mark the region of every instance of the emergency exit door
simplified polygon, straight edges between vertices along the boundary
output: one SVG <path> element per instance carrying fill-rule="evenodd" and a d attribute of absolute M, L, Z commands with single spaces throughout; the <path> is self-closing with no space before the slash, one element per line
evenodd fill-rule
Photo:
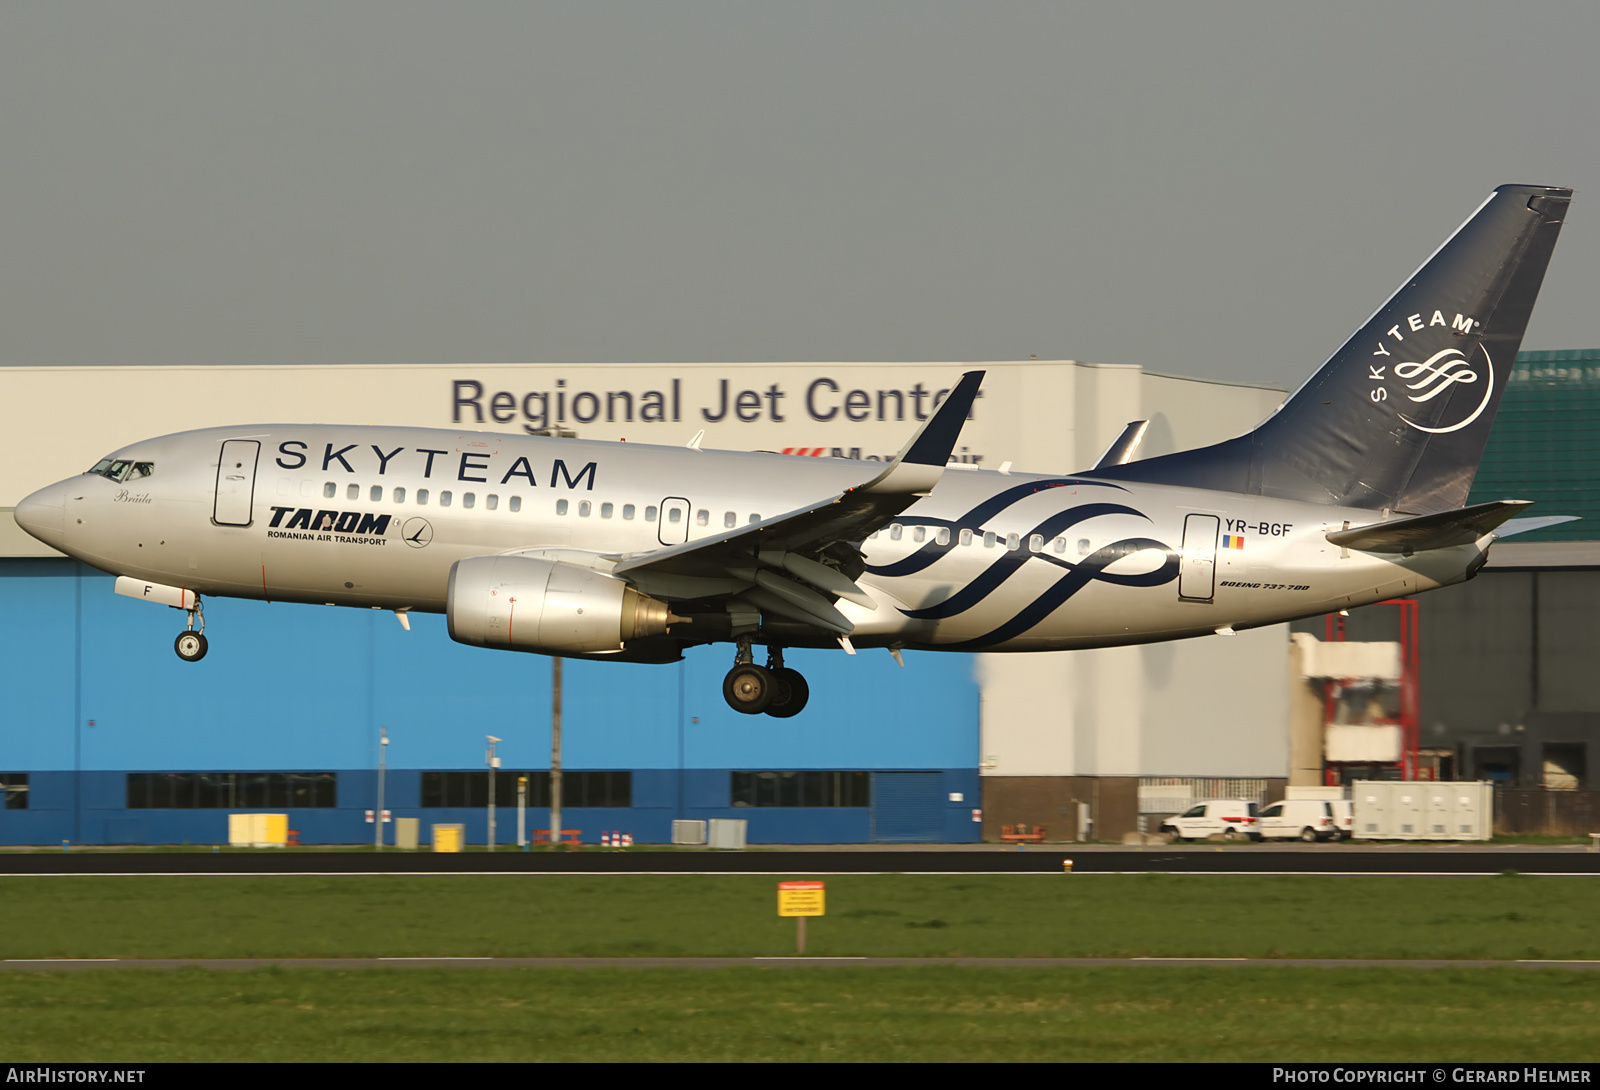
<path fill-rule="evenodd" d="M 691 505 L 687 499 L 679 497 L 667 497 L 662 500 L 658 524 L 658 540 L 664 545 L 670 546 L 686 542 L 689 534 L 689 520 Z"/>

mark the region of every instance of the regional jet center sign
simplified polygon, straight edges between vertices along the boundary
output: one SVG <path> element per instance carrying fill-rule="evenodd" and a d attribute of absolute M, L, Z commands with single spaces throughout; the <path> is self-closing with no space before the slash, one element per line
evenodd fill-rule
<path fill-rule="evenodd" d="M 645 388 L 615 387 L 561 377 L 539 388 L 511 388 L 470 376 L 449 379 L 450 424 L 459 428 L 498 428 L 512 424 L 533 435 L 552 429 L 580 430 L 599 425 L 607 432 L 633 425 L 678 425 L 730 433 L 747 424 L 788 425 L 792 441 L 777 449 L 782 453 L 877 460 L 890 460 L 899 447 L 881 452 L 857 442 L 847 447 L 819 444 L 815 425 L 838 426 L 870 423 L 900 425 L 901 442 L 928 418 L 952 388 L 937 382 L 915 381 L 908 386 L 859 383 L 851 378 L 824 374 L 795 381 L 721 377 L 709 380 L 671 376 Z M 985 459 L 969 447 L 956 454 L 959 461 L 977 465 Z"/>

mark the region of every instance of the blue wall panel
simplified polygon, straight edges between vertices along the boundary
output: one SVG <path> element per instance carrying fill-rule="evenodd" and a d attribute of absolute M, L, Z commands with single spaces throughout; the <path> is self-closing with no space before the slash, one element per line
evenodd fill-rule
<path fill-rule="evenodd" d="M 125 810 L 126 771 L 339 771 L 339 810 L 296 812 L 308 842 L 366 840 L 371 834 L 360 812 L 374 806 L 378 727 L 389 729 L 387 806 L 431 822 L 438 815 L 420 810 L 420 769 L 482 769 L 487 734 L 501 737 L 498 753 L 505 768 L 548 768 L 550 740 L 551 659 L 464 647 L 449 640 L 443 617 L 415 616 L 409 633 L 387 612 L 219 599 L 207 600 L 208 657 L 195 665 L 176 658 L 171 643 L 186 621 L 182 612 L 114 595 L 112 578 L 67 560 L 0 560 L 0 682 L 5 685 L 6 715 L 0 726 L 0 772 L 29 772 L 32 810 L 0 815 L 0 843 L 114 840 L 138 828 L 151 838 L 205 843 L 225 836 L 226 812 Z M 724 705 L 720 686 L 732 653 L 720 647 L 692 649 L 682 663 L 658 666 L 572 661 L 564 662 L 564 765 L 571 769 L 633 769 L 634 807 L 582 819 L 663 841 L 674 817 L 747 817 L 753 842 L 865 840 L 871 831 L 867 811 L 758 811 L 729 808 L 728 770 L 940 770 L 977 788 L 979 694 L 971 657 L 907 653 L 904 671 L 884 652 L 791 651 L 787 659 L 811 681 L 811 705 L 795 720 L 740 716 Z M 966 826 L 951 817 L 946 826 L 971 839 Z"/>
<path fill-rule="evenodd" d="M 72 768 L 74 760 L 74 731 L 78 652 L 76 641 L 80 566 L 62 560 L 0 560 L 0 614 L 3 651 L 0 655 L 0 688 L 4 701 L 4 714 L 0 726 L 0 771 Z"/>

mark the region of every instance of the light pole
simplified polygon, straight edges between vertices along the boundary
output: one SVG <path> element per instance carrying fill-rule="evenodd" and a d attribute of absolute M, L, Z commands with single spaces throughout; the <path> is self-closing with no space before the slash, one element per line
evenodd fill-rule
<path fill-rule="evenodd" d="M 552 749 L 550 779 L 551 837 L 552 844 L 558 848 L 562 841 L 562 815 L 561 725 L 562 711 L 562 659 L 555 656 L 552 660 Z"/>
<path fill-rule="evenodd" d="M 518 802 L 517 833 L 517 844 L 520 849 L 527 850 L 526 829 L 526 812 L 528 777 L 524 772 L 517 779 Z"/>
<path fill-rule="evenodd" d="M 488 823 L 487 850 L 492 852 L 495 848 L 496 830 L 495 783 L 500 762 L 495 753 L 495 745 L 503 739 L 491 735 L 487 736 L 488 743 L 487 762 L 489 770 L 488 799 L 487 819 Z"/>
<path fill-rule="evenodd" d="M 380 727 L 380 743 L 377 784 L 377 806 L 375 814 L 375 849 L 381 851 L 384 845 L 383 831 L 384 817 L 384 802 L 387 747 L 389 743 L 386 727 Z"/>

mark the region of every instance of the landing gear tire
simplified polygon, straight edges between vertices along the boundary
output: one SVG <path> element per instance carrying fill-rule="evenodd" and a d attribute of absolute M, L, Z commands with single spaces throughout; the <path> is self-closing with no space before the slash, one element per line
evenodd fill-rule
<path fill-rule="evenodd" d="M 208 650 L 208 641 L 202 633 L 186 630 L 178 635 L 174 645 L 177 656 L 188 662 L 196 662 L 205 657 Z"/>
<path fill-rule="evenodd" d="M 761 666 L 751 663 L 742 663 L 734 666 L 725 677 L 723 688 L 725 700 L 731 708 L 741 713 L 754 715 L 767 711 L 777 693 L 777 685 L 771 672 Z"/>
<path fill-rule="evenodd" d="M 770 671 L 775 683 L 775 691 L 772 701 L 766 709 L 768 715 L 778 718 L 787 718 L 797 715 L 807 704 L 809 697 L 809 687 L 803 676 L 798 671 L 791 668 L 781 667 Z"/>

